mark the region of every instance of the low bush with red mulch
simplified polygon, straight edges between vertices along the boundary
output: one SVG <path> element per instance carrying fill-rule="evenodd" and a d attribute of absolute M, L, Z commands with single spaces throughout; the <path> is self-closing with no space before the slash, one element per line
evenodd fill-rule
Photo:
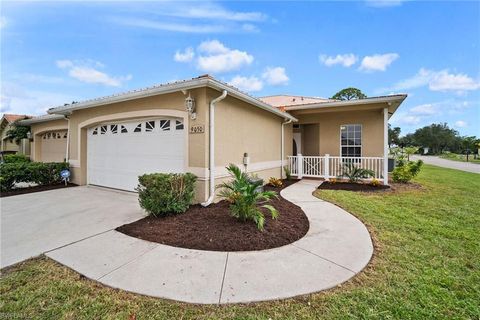
<path fill-rule="evenodd" d="M 198 204 L 191 206 L 185 213 L 156 218 L 152 217 L 147 217 L 137 221 L 117 228 L 116 230 L 130 236 L 150 241 L 173 246 L 192 249 L 219 251 L 245 251 L 269 249 L 282 246 L 293 242 L 303 237 L 309 229 L 308 219 L 301 208 L 284 199 L 279 195 L 277 199 L 272 200 L 269 204 L 273 205 L 279 212 L 279 217 L 273 221 L 265 209 L 265 225 L 263 231 L 258 230 L 254 222 L 250 221 L 243 222 L 231 216 L 229 210 L 229 204 L 226 200 L 204 207 Z M 264 187 L 268 190 L 273 190 L 278 192 L 282 189 L 298 181 L 296 180 L 284 180 L 282 188 Z"/>
<path fill-rule="evenodd" d="M 366 192 L 373 192 L 386 190 L 391 188 L 387 185 L 380 185 L 376 186 L 369 184 L 363 183 L 341 182 L 335 182 L 325 181 L 317 188 L 324 190 L 343 190 L 347 191 Z"/>

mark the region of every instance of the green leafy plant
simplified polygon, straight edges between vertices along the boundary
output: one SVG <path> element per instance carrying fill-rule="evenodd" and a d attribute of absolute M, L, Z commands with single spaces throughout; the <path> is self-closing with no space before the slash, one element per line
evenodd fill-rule
<path fill-rule="evenodd" d="M 230 210 L 232 216 L 243 221 L 253 220 L 260 231 L 264 229 L 265 218 L 260 208 L 265 208 L 271 213 L 272 219 L 276 219 L 280 213 L 271 205 L 267 204 L 271 199 L 277 197 L 277 193 L 273 191 L 259 191 L 258 189 L 261 185 L 262 181 L 251 181 L 251 180 L 247 173 L 243 172 L 234 164 L 230 164 L 226 169 L 233 178 L 233 180 L 223 183 L 216 187 L 220 189 L 219 196 L 224 199 L 225 199 L 231 203 Z"/>
<path fill-rule="evenodd" d="M 372 177 L 376 174 L 371 170 L 361 168 L 353 163 L 352 162 L 348 162 L 343 164 L 341 177 L 345 177 L 349 179 L 349 182 L 355 183 L 359 181 L 361 179 Z"/>
<path fill-rule="evenodd" d="M 395 168 L 392 173 L 392 178 L 394 182 L 405 183 L 406 183 L 413 179 L 420 171 L 423 164 L 423 160 L 419 160 L 417 161 L 413 161 L 407 162 Z"/>
<path fill-rule="evenodd" d="M 20 154 L 6 154 L 8 155 L 4 155 L 3 158 L 4 163 L 15 163 L 30 162 L 30 159 L 24 155 Z"/>
<path fill-rule="evenodd" d="M 141 207 L 146 210 L 148 214 L 156 217 L 173 213 L 183 213 L 190 207 L 195 195 L 195 184 L 197 177 L 191 173 L 177 174 L 153 173 L 155 174 L 145 174 L 139 177 L 139 184 L 136 189 L 139 195 L 139 202 Z"/>
<path fill-rule="evenodd" d="M 63 182 L 60 173 L 61 171 L 69 168 L 69 164 L 66 162 L 52 163 L 30 162 L 14 162 L 12 163 L 2 163 L 0 166 L 0 187 L 1 191 L 9 191 L 14 187 L 15 183 L 25 182 L 26 183 L 35 183 L 39 185 L 49 185 Z"/>
<path fill-rule="evenodd" d="M 278 188 L 282 187 L 283 185 L 283 184 L 282 180 L 274 177 L 270 177 L 269 180 L 268 184 L 273 187 Z"/>
<path fill-rule="evenodd" d="M 291 172 L 290 168 L 288 166 L 284 166 L 283 169 L 287 180 L 291 180 L 292 179 Z"/>
<path fill-rule="evenodd" d="M 22 139 L 26 139 L 28 136 L 28 132 L 30 131 L 30 127 L 26 126 L 21 126 L 17 124 L 14 124 L 12 128 L 7 131 L 6 136 L 9 139 L 13 141 L 13 140 L 18 144 Z"/>

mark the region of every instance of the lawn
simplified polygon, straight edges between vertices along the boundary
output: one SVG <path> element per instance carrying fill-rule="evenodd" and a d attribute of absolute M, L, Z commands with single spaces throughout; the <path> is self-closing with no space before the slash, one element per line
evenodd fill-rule
<path fill-rule="evenodd" d="M 465 162 L 467 161 L 466 156 L 467 155 L 451 153 L 447 153 L 445 154 L 440 155 L 440 158 L 456 161 Z M 470 154 L 469 157 L 468 162 L 479 164 L 480 164 L 480 158 L 474 159 L 474 154 Z"/>
<path fill-rule="evenodd" d="M 317 191 L 319 197 L 338 204 L 364 221 L 372 233 L 376 247 L 375 256 L 366 270 L 352 280 L 332 290 L 295 299 L 249 305 L 217 306 L 200 306 L 178 303 L 136 295 L 104 287 L 80 276 L 76 273 L 44 257 L 28 261 L 4 272 L 0 284 L 0 317 L 8 318 L 83 319 L 101 318 L 110 319 L 210 319 L 346 319 L 480 319 L 480 175 L 426 165 L 415 181 L 424 187 L 420 190 L 371 194 L 327 190 Z"/>

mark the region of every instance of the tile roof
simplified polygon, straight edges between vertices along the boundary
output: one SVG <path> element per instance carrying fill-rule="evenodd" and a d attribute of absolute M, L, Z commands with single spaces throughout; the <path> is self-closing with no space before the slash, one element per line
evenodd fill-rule
<path fill-rule="evenodd" d="M 274 95 L 270 96 L 260 97 L 258 99 L 262 101 L 275 107 L 283 107 L 299 105 L 316 103 L 331 102 L 336 101 L 336 100 L 319 97 L 300 96 L 294 95 Z"/>
<path fill-rule="evenodd" d="M 3 117 L 10 123 L 12 123 L 18 120 L 19 120 L 31 117 L 31 116 L 26 115 L 8 114 L 4 114 Z"/>

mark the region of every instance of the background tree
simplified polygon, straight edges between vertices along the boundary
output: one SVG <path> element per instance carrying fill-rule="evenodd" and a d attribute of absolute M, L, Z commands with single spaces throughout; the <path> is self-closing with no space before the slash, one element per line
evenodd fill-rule
<path fill-rule="evenodd" d="M 8 139 L 13 140 L 18 144 L 21 140 L 27 138 L 27 134 L 30 130 L 30 126 L 21 126 L 15 123 L 12 128 L 7 131 L 6 136 Z"/>
<path fill-rule="evenodd" d="M 363 99 L 368 97 L 360 90 L 356 88 L 350 87 L 341 90 L 331 97 L 331 99 L 342 100 Z"/>
<path fill-rule="evenodd" d="M 458 150 L 458 133 L 456 130 L 449 128 L 447 124 L 443 123 L 444 124 L 432 124 L 416 130 L 412 137 L 413 139 L 414 145 L 421 147 L 428 147 L 430 152 L 436 154 L 440 153 L 447 150 L 454 151 Z"/>
<path fill-rule="evenodd" d="M 480 146 L 480 139 L 474 136 L 460 136 L 456 130 L 449 128 L 446 123 L 432 124 L 418 129 L 413 133 L 411 133 L 399 138 L 397 145 L 403 148 L 412 146 L 429 149 L 429 153 L 438 154 L 447 151 L 463 154 L 465 153 L 467 149 L 472 153 L 477 153 Z M 389 144 L 391 135 L 390 133 L 392 129 L 389 128 Z"/>
<path fill-rule="evenodd" d="M 388 144 L 390 149 L 392 145 L 396 145 L 399 146 L 400 144 L 400 138 L 401 128 L 399 127 L 395 127 L 392 129 L 390 124 L 388 124 Z"/>

